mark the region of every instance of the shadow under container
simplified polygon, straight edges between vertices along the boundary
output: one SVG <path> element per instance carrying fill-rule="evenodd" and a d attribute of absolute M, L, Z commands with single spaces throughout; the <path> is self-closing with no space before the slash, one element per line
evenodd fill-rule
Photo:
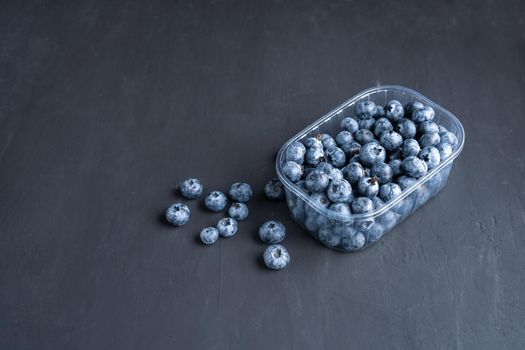
<path fill-rule="evenodd" d="M 377 241 L 430 199 L 442 190 L 446 183 L 454 160 L 460 153 L 464 144 L 464 130 L 458 119 L 451 113 L 414 90 L 399 86 L 379 86 L 364 91 L 353 97 L 322 117 L 286 142 L 279 151 L 276 162 L 276 169 L 278 176 L 285 188 L 287 203 L 292 217 L 296 222 L 327 247 L 338 250 L 348 252 L 364 249 Z M 313 201 L 308 194 L 286 178 L 281 167 L 285 164 L 285 151 L 290 144 L 296 141 L 304 142 L 306 138 L 323 133 L 335 135 L 341 130 L 340 125 L 342 119 L 348 116 L 353 116 L 354 107 L 357 102 L 371 100 L 378 105 L 385 105 L 392 100 L 398 100 L 404 105 L 410 102 L 418 101 L 433 108 L 435 112 L 434 120 L 438 125 L 442 125 L 456 136 L 458 141 L 454 147 L 452 155 L 422 177 L 417 180 L 413 185 L 403 190 L 402 194 L 374 211 L 363 214 L 342 215 L 326 208 Z"/>

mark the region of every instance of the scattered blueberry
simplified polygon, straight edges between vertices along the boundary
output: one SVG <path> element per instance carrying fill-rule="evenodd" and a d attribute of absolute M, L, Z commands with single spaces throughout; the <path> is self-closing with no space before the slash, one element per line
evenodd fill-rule
<path fill-rule="evenodd" d="M 219 234 L 218 230 L 214 227 L 208 227 L 203 229 L 200 233 L 200 238 L 203 244 L 209 245 L 212 244 L 216 242 L 219 236 Z"/>
<path fill-rule="evenodd" d="M 285 198 L 285 194 L 284 187 L 280 180 L 277 178 L 272 178 L 265 186 L 264 191 L 267 197 L 272 200 L 282 200 Z"/>
<path fill-rule="evenodd" d="M 175 226 L 182 226 L 186 224 L 189 220 L 190 216 L 190 210 L 188 206 L 182 203 L 175 203 L 168 208 L 165 213 L 166 220 L 170 223 Z"/>
<path fill-rule="evenodd" d="M 289 264 L 290 260 L 290 256 L 287 250 L 284 246 L 277 244 L 269 246 L 265 249 L 263 255 L 263 259 L 265 264 L 267 268 L 275 270 L 283 269 Z"/>
<path fill-rule="evenodd" d="M 237 221 L 241 221 L 245 220 L 248 216 L 249 214 L 249 210 L 245 203 L 236 202 L 231 205 L 229 209 L 228 214 L 229 216 Z"/>
<path fill-rule="evenodd" d="M 218 212 L 222 210 L 226 207 L 227 201 L 227 199 L 223 192 L 217 191 L 213 191 L 206 196 L 205 201 L 205 205 L 207 209 L 214 212 Z"/>
<path fill-rule="evenodd" d="M 246 202 L 252 198 L 253 192 L 250 185 L 246 183 L 235 183 L 230 187 L 229 194 L 231 199 L 238 202 Z"/>
<path fill-rule="evenodd" d="M 286 232 L 285 226 L 281 222 L 272 220 L 264 223 L 259 229 L 259 236 L 261 240 L 265 243 L 270 244 L 275 244 L 281 242 L 285 238 Z"/>
<path fill-rule="evenodd" d="M 237 232 L 238 226 L 237 222 L 235 219 L 229 218 L 222 218 L 217 224 L 217 229 L 220 236 L 228 238 L 228 237 L 232 237 Z"/>
<path fill-rule="evenodd" d="M 202 184 L 201 183 L 198 179 L 192 178 L 191 178 L 184 180 L 180 185 L 180 191 L 182 196 L 188 199 L 193 199 L 197 198 L 202 194 L 203 188 Z"/>

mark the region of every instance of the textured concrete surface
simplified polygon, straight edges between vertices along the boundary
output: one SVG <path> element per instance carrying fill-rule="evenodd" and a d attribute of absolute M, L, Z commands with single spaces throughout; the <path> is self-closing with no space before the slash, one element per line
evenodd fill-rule
<path fill-rule="evenodd" d="M 2 1 L 0 15 L 0 349 L 346 349 L 350 348 L 429 349 L 521 349 L 525 343 L 525 180 L 525 6 L 523 1 L 442 2 L 288 1 L 185 1 Z M 465 125 L 466 149 L 456 161 L 445 190 L 373 247 L 358 254 L 342 254 L 325 249 L 289 220 L 285 203 L 273 204 L 262 198 L 262 187 L 273 172 L 273 158 L 284 141 L 325 112 L 361 90 L 379 84 L 400 84 L 417 90 L 456 114 Z M 172 188 L 188 175 L 202 178 L 207 190 L 226 190 L 235 180 L 251 182 L 257 195 L 249 204 L 251 215 L 235 237 L 206 248 L 195 240 L 202 226 L 213 225 L 222 215 L 204 212 L 201 200 L 191 201 L 192 220 L 185 228 L 173 229 L 161 221 L 162 211 L 178 198 Z M 262 267 L 259 258 L 265 246 L 256 240 L 257 227 L 270 217 L 284 221 L 289 233 L 284 243 L 292 254 L 292 264 L 282 272 L 269 272 Z"/>

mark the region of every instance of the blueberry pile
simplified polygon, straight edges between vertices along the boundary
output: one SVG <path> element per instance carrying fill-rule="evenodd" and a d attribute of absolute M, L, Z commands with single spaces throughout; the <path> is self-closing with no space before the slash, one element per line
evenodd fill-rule
<path fill-rule="evenodd" d="M 203 244 L 208 245 L 214 244 L 220 237 L 228 238 L 234 236 L 238 229 L 238 221 L 244 221 L 249 216 L 249 210 L 246 204 L 254 195 L 251 186 L 246 183 L 234 183 L 230 188 L 228 194 L 233 203 L 229 208 L 227 217 L 220 219 L 215 227 L 207 227 L 201 230 L 199 237 Z M 286 248 L 278 243 L 282 242 L 286 234 L 285 226 L 280 222 L 271 220 L 264 223 L 259 230 L 259 237 L 265 243 L 270 244 L 263 253 L 263 261 L 269 269 L 277 270 L 286 267 L 290 261 L 290 256 Z M 186 204 L 178 202 L 170 206 L 165 213 L 166 220 L 171 224 L 178 227 L 188 224 L 190 217 L 190 209 Z M 185 179 L 178 188 L 182 196 L 187 199 L 196 199 L 203 193 L 203 185 L 199 180 L 194 178 Z M 211 191 L 205 198 L 204 203 L 206 208 L 213 212 L 222 212 L 228 204 L 228 198 L 222 191 Z M 285 194 L 283 184 L 277 179 L 272 179 L 265 187 L 265 192 L 268 198 L 274 200 L 282 200 Z"/>
<path fill-rule="evenodd" d="M 292 183 L 309 196 L 310 202 L 322 208 L 324 215 L 291 192 L 288 201 L 293 218 L 327 246 L 347 251 L 361 249 L 366 245 L 376 241 L 410 213 L 439 191 L 446 180 L 450 166 L 445 167 L 418 187 L 415 191 L 379 217 L 353 221 L 352 214 L 365 214 L 380 208 L 400 195 L 426 174 L 451 156 L 458 142 L 454 134 L 434 121 L 434 109 L 419 102 L 410 102 L 405 105 L 393 99 L 384 108 L 371 101 L 362 101 L 355 104 L 354 115 L 342 119 L 339 132 L 334 135 L 324 133 L 291 143 L 284 153 L 285 161 L 282 165 L 282 172 Z M 328 218 L 327 212 L 334 212 L 349 219 L 344 222 L 336 222 Z M 269 183 L 268 193 L 280 196 L 280 187 Z"/>

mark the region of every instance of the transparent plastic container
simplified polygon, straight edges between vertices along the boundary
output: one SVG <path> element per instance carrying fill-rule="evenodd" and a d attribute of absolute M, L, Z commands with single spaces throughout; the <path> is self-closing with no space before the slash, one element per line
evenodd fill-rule
<path fill-rule="evenodd" d="M 442 190 L 446 183 L 454 160 L 460 153 L 464 144 L 464 130 L 458 119 L 451 113 L 414 90 L 400 86 L 380 86 L 365 90 L 353 97 L 319 119 L 286 142 L 279 151 L 276 162 L 276 169 L 278 176 L 285 188 L 287 202 L 292 218 L 314 237 L 326 246 L 333 249 L 349 252 L 363 249 L 378 241 L 382 237 L 393 229 L 407 217 Z M 442 125 L 455 135 L 458 141 L 453 148 L 453 154 L 424 176 L 420 178 L 410 187 L 403 190 L 402 194 L 374 211 L 363 214 L 354 214 L 346 216 L 321 206 L 312 200 L 309 195 L 298 186 L 293 183 L 284 175 L 282 167 L 285 162 L 285 150 L 292 142 L 301 141 L 309 137 L 324 133 L 334 135 L 341 130 L 340 126 L 341 120 L 345 117 L 354 115 L 354 105 L 359 101 L 370 100 L 383 107 L 388 101 L 396 99 L 404 105 L 409 102 L 418 101 L 433 108 L 435 112 L 434 120 L 438 125 Z M 357 240 L 357 233 L 362 233 Z M 361 244 L 364 236 L 365 243 Z"/>

